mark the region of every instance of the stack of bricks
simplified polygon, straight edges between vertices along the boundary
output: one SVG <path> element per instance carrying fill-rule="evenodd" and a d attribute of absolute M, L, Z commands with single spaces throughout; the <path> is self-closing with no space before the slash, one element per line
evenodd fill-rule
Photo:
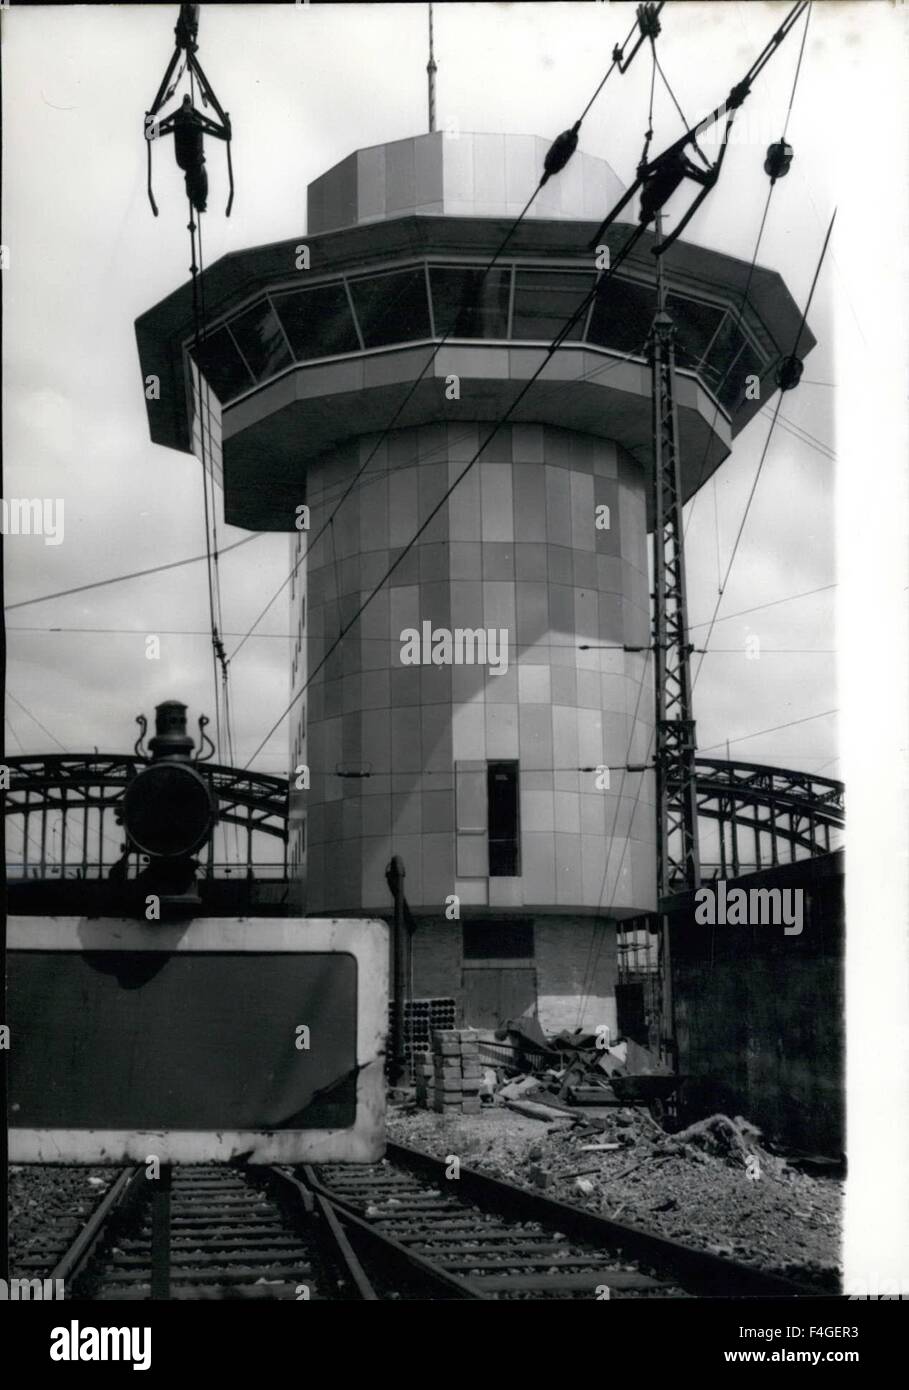
<path fill-rule="evenodd" d="M 482 1079 L 477 1031 L 470 1029 L 444 1029 L 433 1032 L 433 1052 L 431 1061 L 421 1059 L 416 1064 L 417 1104 L 443 1114 L 478 1114 L 482 1108 L 479 1095 Z"/>

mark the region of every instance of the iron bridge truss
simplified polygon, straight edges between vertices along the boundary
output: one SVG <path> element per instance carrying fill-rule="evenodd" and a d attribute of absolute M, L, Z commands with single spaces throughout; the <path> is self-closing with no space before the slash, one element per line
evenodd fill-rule
<path fill-rule="evenodd" d="M 737 877 L 744 867 L 757 870 L 806 856 L 828 853 L 837 847 L 837 835 L 845 826 L 844 783 L 803 772 L 740 761 L 699 757 L 695 761 L 696 815 L 719 823 L 719 862 L 701 865 L 702 877 Z M 740 831 L 747 837 L 747 846 L 742 845 Z M 745 853 L 748 844 L 753 853 Z M 785 861 L 780 852 L 787 851 Z"/>
<path fill-rule="evenodd" d="M 805 772 L 736 760 L 699 757 L 695 758 L 695 799 L 702 843 L 706 821 L 718 825 L 718 859 L 700 861 L 701 882 L 736 878 L 740 875 L 834 852 L 841 847 L 845 824 L 844 783 Z M 643 985 L 646 992 L 643 1007 L 651 1016 L 658 1016 L 661 1007 L 658 969 L 660 913 L 647 913 L 618 923 L 618 978 L 620 986 Z M 685 892 L 689 887 L 684 875 L 669 881 L 670 894 Z"/>
<path fill-rule="evenodd" d="M 4 797 L 4 816 L 18 818 L 18 844 L 6 834 L 9 878 L 103 878 L 122 856 L 125 836 L 117 818 L 126 787 L 148 760 L 139 756 L 94 754 L 17 755 L 6 759 L 11 781 Z M 234 857 L 228 862 L 215 863 L 215 839 L 211 839 L 203 866 L 207 876 L 287 878 L 288 779 L 212 763 L 197 763 L 192 766 L 208 780 L 217 803 L 219 824 L 237 827 Z M 265 847 L 258 836 L 270 837 Z"/>
<path fill-rule="evenodd" d="M 115 819 L 127 785 L 146 762 L 140 756 L 92 754 L 21 755 L 7 758 L 11 784 L 4 798 L 4 817 L 20 819 L 22 877 L 48 878 L 51 866 L 55 876 L 103 877 L 122 854 L 123 831 Z M 703 878 L 736 876 L 744 869 L 767 867 L 831 851 L 844 827 L 844 783 L 803 772 L 735 760 L 700 757 L 695 759 L 695 800 L 698 819 L 719 824 L 719 860 L 701 865 Z M 267 867 L 266 877 L 286 876 L 289 808 L 288 779 L 217 764 L 195 764 L 209 780 L 217 800 L 220 823 L 237 826 L 245 838 L 246 853 L 238 868 L 255 873 Z M 262 834 L 271 838 L 271 851 L 267 860 L 254 857 L 254 840 Z M 16 863 L 9 864 L 12 878 L 16 876 Z M 210 858 L 209 871 L 220 871 Z M 685 885 L 670 884 L 671 892 Z"/>

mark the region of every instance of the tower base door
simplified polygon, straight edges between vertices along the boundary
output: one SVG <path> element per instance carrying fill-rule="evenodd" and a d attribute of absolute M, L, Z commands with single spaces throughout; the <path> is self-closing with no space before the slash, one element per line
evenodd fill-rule
<path fill-rule="evenodd" d="M 536 970 L 532 967 L 490 967 L 463 970 L 464 1021 L 466 1026 L 482 1029 L 493 1029 L 501 1027 L 510 1019 L 537 1016 L 537 987 Z"/>

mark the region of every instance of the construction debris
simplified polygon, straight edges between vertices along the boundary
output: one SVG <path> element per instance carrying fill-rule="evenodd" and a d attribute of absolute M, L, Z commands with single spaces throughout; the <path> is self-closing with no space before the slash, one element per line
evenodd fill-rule
<path fill-rule="evenodd" d="M 479 1044 L 485 1062 L 492 1059 L 497 1065 L 485 1067 L 482 1091 L 485 1099 L 517 1108 L 517 1102 L 529 1102 L 532 1107 L 551 1106 L 571 1113 L 582 1107 L 600 1111 L 601 1107 L 622 1108 L 629 1105 L 647 1107 L 659 1118 L 683 1078 L 676 1076 L 642 1046 L 630 1039 L 610 1039 L 607 1029 L 594 1032 L 582 1029 L 562 1032 L 547 1040 L 536 1019 L 519 1019 L 496 1031 L 495 1040 Z M 542 1120 L 552 1118 L 539 1109 L 529 1108 L 519 1112 Z"/>
<path fill-rule="evenodd" d="M 541 1088 L 539 1079 L 531 1076 L 527 1076 L 501 1085 L 497 1093 L 499 1098 L 503 1101 L 514 1101 L 519 1099 L 527 1093 L 539 1092 Z"/>
<path fill-rule="evenodd" d="M 569 1126 L 574 1126 L 575 1118 L 570 1114 L 551 1106 L 531 1100 L 522 1099 L 518 1100 L 507 1101 L 508 1108 L 520 1114 L 549 1123 L 565 1123 Z"/>
<path fill-rule="evenodd" d="M 741 1117 L 732 1120 L 723 1114 L 716 1114 L 697 1122 L 674 1134 L 667 1146 L 672 1152 L 683 1152 L 687 1146 L 693 1147 L 744 1167 L 748 1167 L 748 1160 L 757 1156 L 760 1131 Z"/>
<path fill-rule="evenodd" d="M 836 1292 L 839 1286 L 842 1182 L 830 1176 L 816 1177 L 801 1172 L 770 1151 L 754 1126 L 740 1117 L 712 1116 L 675 1134 L 666 1133 L 642 1107 L 611 1107 L 598 1116 L 591 1109 L 560 1112 L 565 1118 L 541 1124 L 517 1111 L 553 1099 L 543 1083 L 532 1099 L 486 1105 L 478 1116 L 453 1115 L 448 1121 L 421 1111 L 394 1114 L 389 1121 L 390 1137 L 441 1156 L 458 1154 L 464 1164 L 616 1220 L 643 1227 L 696 1248 L 725 1247 L 735 1258 L 816 1286 L 819 1292 Z"/>

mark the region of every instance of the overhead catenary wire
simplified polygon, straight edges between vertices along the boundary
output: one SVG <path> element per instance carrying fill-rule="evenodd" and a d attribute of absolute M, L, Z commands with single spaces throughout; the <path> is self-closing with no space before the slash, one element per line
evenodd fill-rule
<path fill-rule="evenodd" d="M 616 888 L 620 879 L 632 827 L 644 782 L 643 772 L 653 770 L 650 757 L 656 731 L 652 729 L 640 771 L 640 776 L 629 814 L 629 833 L 623 837 L 621 852 L 615 878 Z M 838 713 L 836 709 L 789 721 L 780 725 L 732 738 L 728 738 L 717 744 L 698 749 L 696 753 L 701 754 L 719 748 L 726 748 L 733 743 L 738 743 L 770 733 L 777 732 Z M 590 964 L 593 945 L 593 938 L 588 956 L 588 970 L 585 974 L 584 992 L 580 999 L 577 1016 L 578 1026 L 582 1018 L 602 950 L 605 937 L 600 942 L 596 955 Z M 625 774 L 623 770 L 610 837 L 608 842 L 606 866 L 599 901 L 602 902 L 612 851 Z M 634 735 L 633 731 L 626 756 L 627 763 Z M 637 703 L 632 723 L 633 727 L 637 716 Z"/>
<path fill-rule="evenodd" d="M 65 746 L 39 718 L 11 691 L 7 687 L 5 694 L 42 732 L 45 736 L 52 740 L 65 755 L 70 751 Z M 26 754 L 20 740 L 7 716 L 6 720 L 25 758 L 38 757 L 42 754 Z M 116 845 L 119 854 L 120 845 L 105 831 L 103 837 L 109 844 Z M 62 815 L 66 813 L 61 807 L 55 809 Z"/>
<path fill-rule="evenodd" d="M 654 64 L 672 101 L 685 129 L 691 129 L 690 124 L 660 63 L 655 43 L 653 43 L 653 54 Z M 692 145 L 705 165 L 709 168 L 709 161 L 698 144 L 697 140 L 693 136 Z"/>
<path fill-rule="evenodd" d="M 812 9 L 811 3 L 809 3 L 807 10 L 791 92 L 782 132 L 781 140 L 785 140 L 792 112 L 800 74 Z"/>
<path fill-rule="evenodd" d="M 838 707 L 807 716 L 787 721 L 778 725 L 725 739 L 719 743 L 698 748 L 699 754 L 719 748 L 724 748 L 727 744 L 740 743 L 770 733 L 777 732 L 809 722 L 838 714 Z"/>
<path fill-rule="evenodd" d="M 220 631 L 223 626 L 214 472 L 210 447 L 210 404 L 209 387 L 202 370 L 202 346 L 207 330 L 204 271 L 203 212 L 199 210 L 197 223 L 193 215 L 193 203 L 189 198 L 189 225 L 192 260 L 191 266 L 196 372 L 196 400 L 198 405 L 200 458 L 203 488 L 203 513 L 206 549 L 206 565 L 211 633 L 213 687 L 217 757 L 224 760 L 223 730 L 225 736 L 228 762 L 234 764 L 234 745 L 231 710 L 229 665 Z M 235 861 L 240 862 L 239 830 L 234 823 L 233 830 Z M 195 105 L 195 79 L 190 69 L 191 104 Z M 225 854 L 229 855 L 227 830 L 223 833 Z"/>
<path fill-rule="evenodd" d="M 189 229 L 192 249 L 191 260 L 192 293 L 196 363 L 197 398 L 199 413 L 201 464 L 203 488 L 203 513 L 204 517 L 206 570 L 211 631 L 211 648 L 215 713 L 215 737 L 218 756 L 222 757 L 221 704 L 219 686 L 219 662 L 217 646 L 218 636 L 214 592 L 207 470 L 205 454 L 206 411 L 203 396 L 203 381 L 201 364 L 203 335 L 203 322 L 199 298 L 199 267 L 196 256 L 196 227 L 192 202 L 189 201 Z"/>
<path fill-rule="evenodd" d="M 212 667 L 216 756 L 223 761 L 222 708 L 227 739 L 228 756 L 232 756 L 233 743 L 226 657 L 218 629 L 223 626 L 215 488 L 210 447 L 210 397 L 207 393 L 208 384 L 203 375 L 202 345 L 206 335 L 207 314 L 205 305 L 203 233 L 204 191 L 192 190 L 188 173 L 186 183 L 191 261 L 190 265 L 194 348 L 194 361 L 191 373 L 194 406 L 198 414 L 199 452 L 203 491 L 203 518 L 205 537 L 205 556 Z M 196 84 L 195 77 L 198 69 L 203 102 L 209 98 L 217 103 L 191 53 L 196 50 L 187 44 L 184 65 L 189 75 L 189 94 L 185 99 L 195 113 Z M 183 68 L 163 97 L 164 102 L 174 94 Z M 157 214 L 149 180 L 149 194 L 153 211 Z M 233 198 L 231 173 L 231 195 L 227 210 L 228 216 Z M 228 169 L 230 174 L 229 131 L 228 127 Z M 200 141 L 200 163 L 204 163 Z M 239 855 L 239 842 L 235 831 L 235 839 Z M 178 26 L 178 45 L 181 40 Z"/>
<path fill-rule="evenodd" d="M 68 752 L 64 744 L 35 716 L 13 692 L 7 688 L 6 695 L 28 718 L 40 728 L 43 733 L 55 743 L 64 753 Z"/>
<path fill-rule="evenodd" d="M 836 461 L 837 451 L 828 443 L 820 439 L 800 424 L 781 414 L 777 426 L 790 433 L 807 447 L 821 454 L 830 461 Z M 703 383 L 714 397 L 714 424 L 718 410 L 717 392 L 723 387 L 725 375 L 714 383 L 711 378 L 720 376 L 716 370 L 706 363 L 703 356 L 698 360 L 682 343 L 676 343 L 676 353 L 691 358 L 692 366 L 682 369 L 694 371 L 701 377 Z M 702 482 L 705 457 L 702 462 L 698 480 L 698 489 L 692 495 L 692 510 Z M 734 367 L 746 345 L 743 341 L 729 365 L 730 369 Z M 832 383 L 811 383 L 802 378 L 798 385 L 832 385 Z M 770 418 L 768 405 L 762 405 L 758 412 Z"/>
<path fill-rule="evenodd" d="M 632 25 L 625 40 L 614 52 L 612 62 L 582 111 L 577 123 L 579 127 L 589 113 L 605 86 L 614 69 L 620 65 L 624 51 L 638 27 L 637 19 Z M 664 8 L 662 3 L 656 7 L 656 16 Z"/>
<path fill-rule="evenodd" d="M 213 615 L 211 639 L 216 668 L 220 673 L 220 693 L 216 683 L 215 696 L 217 702 L 219 695 L 223 705 L 223 726 L 226 737 L 227 759 L 231 766 L 235 765 L 235 746 L 230 686 L 230 670 L 222 636 L 223 618 L 214 473 L 211 456 L 209 430 L 209 448 L 207 461 L 205 455 L 205 434 L 200 432 L 200 445 L 202 453 L 203 488 L 208 490 L 208 517 L 211 525 L 211 569 L 215 607 Z M 207 324 L 201 218 L 200 216 L 199 235 L 200 299 L 203 326 Z M 200 415 L 210 420 L 210 387 L 199 372 Z M 238 824 L 231 821 L 235 863 L 241 863 L 241 854 Z M 227 828 L 223 827 L 225 855 L 229 857 Z M 217 723 L 219 738 L 222 721 L 219 717 Z M 218 750 L 219 756 L 223 756 L 219 743 Z"/>
<path fill-rule="evenodd" d="M 710 641 L 715 623 L 729 580 L 750 510 L 769 449 L 783 396 L 781 390 L 777 397 L 776 406 L 758 463 L 722 582 L 719 589 L 716 602 L 704 643 L 705 648 L 709 648 Z M 823 264 L 836 216 L 834 209 L 820 253 L 791 356 L 797 357 L 798 347 Z M 696 683 L 703 665 L 704 653 L 701 657 L 692 682 L 692 690 Z"/>
<path fill-rule="evenodd" d="M 146 628 L 38 627 L 14 626 L 6 631 L 48 636 L 59 635 L 143 636 L 150 631 Z M 626 651 L 642 651 L 643 647 L 629 647 L 621 643 L 608 644 L 590 643 L 579 644 L 570 642 L 536 642 L 534 647 L 555 650 Z M 836 653 L 837 648 L 777 648 L 761 646 L 760 654 L 796 654 L 807 655 Z M 209 629 L 167 629 L 156 626 L 155 633 L 161 636 L 210 637 Z M 297 641 L 297 633 L 256 633 L 258 640 Z M 710 655 L 725 654 L 740 656 L 745 649 L 742 645 L 736 647 L 703 649 L 693 649 Z M 363 643 L 391 645 L 400 642 L 400 638 L 359 636 L 358 640 Z M 304 634 L 303 641 L 324 641 L 324 635 Z M 237 636 L 239 633 L 225 633 L 224 636 Z"/>
<path fill-rule="evenodd" d="M 4 717 L 6 723 L 21 753 L 24 754 L 25 750 L 23 745 L 7 713 Z"/>
<path fill-rule="evenodd" d="M 820 454 L 831 462 L 835 462 L 837 458 L 837 452 L 799 425 L 785 417 L 780 410 L 777 421 L 777 428 L 782 429 L 807 447 Z M 765 418 L 773 418 L 768 408 L 762 408 L 760 412 Z"/>
<path fill-rule="evenodd" d="M 743 340 L 739 350 L 729 363 L 716 387 L 715 394 L 717 398 L 709 434 L 713 432 L 719 411 L 719 394 L 746 345 L 745 334 L 741 332 L 749 293 L 777 179 L 772 177 L 744 287 L 734 325 L 733 332 L 740 332 Z M 811 9 L 810 0 L 806 9 L 806 19 L 792 87 L 783 128 L 784 139 L 791 115 L 797 90 Z M 696 505 L 710 449 L 710 435 L 700 462 L 697 482 L 685 526 L 684 534 L 686 539 Z"/>
<path fill-rule="evenodd" d="M 70 587 L 63 590 L 22 600 L 6 605 L 5 610 L 7 612 L 117 584 L 180 568 L 207 560 L 204 553 L 177 560 Z M 261 538 L 268 533 L 258 532 L 246 536 L 224 548 L 221 553 L 226 554 Z"/>
<path fill-rule="evenodd" d="M 745 335 L 741 333 L 742 343 L 738 350 L 728 363 L 714 390 L 715 402 L 707 443 L 703 451 L 687 517 L 684 524 L 683 537 L 687 539 L 702 484 L 711 447 L 711 437 L 719 414 L 720 406 L 719 395 L 729 376 L 746 345 Z M 775 184 L 772 183 L 766 199 L 760 224 L 732 332 L 740 332 L 749 293 L 765 228 Z M 703 357 L 699 366 L 703 365 Z"/>
<path fill-rule="evenodd" d="M 715 622 L 724 622 L 787 603 L 831 591 L 839 586 L 834 582 L 810 590 L 792 594 L 725 615 L 716 618 Z M 709 626 L 713 619 L 708 619 L 700 622 L 688 624 L 689 633 L 696 627 Z"/>
<path fill-rule="evenodd" d="M 759 248 L 767 218 L 775 180 L 772 178 L 770 191 L 766 202 L 755 247 L 740 304 L 737 318 L 736 327 L 741 322 L 756 263 Z M 767 45 L 757 61 L 753 64 L 745 81 L 738 89 L 742 96 L 747 94 L 750 83 L 769 59 L 770 55 L 779 42 L 784 31 L 780 30 L 774 38 Z M 595 973 L 602 947 L 602 940 L 596 955 L 591 964 L 590 953 L 588 957 L 588 969 L 585 975 L 585 987 L 579 1003 L 577 1019 L 580 1024 L 589 994 L 590 981 L 595 977 Z M 629 834 L 625 837 L 616 877 L 616 885 L 619 879 L 627 848 L 631 826 L 643 784 L 643 778 L 641 778 L 634 800 L 629 823 Z M 618 809 L 621 803 L 621 792 L 617 801 L 616 813 L 613 819 L 613 828 L 610 836 L 606 864 L 604 870 L 603 884 L 600 896 L 601 900 L 607 882 L 609 863 L 612 854 L 615 826 L 617 822 Z M 703 456 L 696 486 L 696 493 L 703 479 L 703 473 L 710 447 L 708 439 L 708 445 Z M 726 134 L 724 138 L 724 152 L 731 125 L 735 112 L 735 105 L 727 118 Z M 717 397 L 737 358 L 738 354 L 728 366 L 717 389 Z M 790 23 L 798 14 L 803 6 L 796 5 L 787 18 L 786 24 Z M 649 760 L 650 752 L 656 733 L 656 727 L 651 734 L 645 761 Z M 678 111 L 684 122 L 684 117 L 667 81 L 666 83 Z M 637 704 L 632 722 L 632 740 L 635 735 L 635 725 L 637 713 Z M 649 129 L 645 143 L 645 159 L 652 131 Z M 719 408 L 719 401 L 718 398 L 714 418 L 714 424 Z M 683 529 L 683 543 L 688 528 L 687 524 Z M 654 64 L 656 70 L 657 62 L 657 57 L 654 49 Z M 638 698 L 639 703 L 643 681 L 639 687 Z M 722 598 L 722 586 L 718 598 L 718 605 Z M 794 95 L 794 87 L 790 103 L 790 112 Z M 690 525 L 691 516 L 689 512 L 688 525 Z M 801 55 L 800 53 L 799 68 L 801 64 Z M 665 76 L 660 68 L 665 83 Z M 798 70 L 796 76 L 796 84 L 798 79 Z M 591 952 L 593 945 L 593 940 L 591 940 Z M 686 130 L 689 129 L 686 121 Z M 800 328 L 799 337 L 802 333 Z M 708 631 L 708 642 L 710 633 Z"/>
<path fill-rule="evenodd" d="M 803 3 L 795 6 L 787 18 L 784 25 L 768 43 L 760 56 L 752 66 L 744 82 L 740 84 L 733 92 L 733 96 L 738 95 L 738 101 L 733 105 L 733 109 L 728 114 L 723 146 L 724 153 L 736 107 L 747 93 L 751 83 L 766 63 L 788 29 L 789 26 L 807 6 Z M 775 183 L 775 177 L 771 182 L 771 188 L 766 202 L 754 251 L 736 321 L 736 328 L 741 322 L 744 315 L 744 310 L 757 259 L 760 244 L 769 211 L 770 201 Z M 727 367 L 722 379 L 716 389 L 717 393 L 717 402 L 714 417 L 714 423 L 719 410 L 719 393 L 737 359 L 744 347 L 744 334 L 742 347 Z M 709 451 L 709 441 L 701 462 L 698 481 L 696 485 L 695 500 L 703 478 L 704 469 Z M 618 881 L 627 848 L 627 838 L 626 838 L 619 864 L 616 881 Z M 635 813 L 643 782 L 638 787 L 631 814 L 632 820 Z M 655 729 L 651 736 L 647 754 L 648 759 L 655 734 Z M 691 520 L 691 513 L 689 513 L 688 522 L 684 528 L 683 535 L 687 534 L 687 530 Z M 586 997 L 582 1000 L 581 1011 L 586 1001 Z M 604 885 L 607 878 L 604 873 Z M 611 841 L 609 854 L 611 858 Z M 593 967 L 594 972 L 596 967 L 596 961 Z M 720 592 L 718 603 L 722 596 Z M 600 956 L 597 952 L 597 961 Z M 799 338 L 802 333 L 800 328 Z M 790 109 L 792 104 L 790 99 Z M 715 167 L 719 168 L 719 164 Z"/>
<path fill-rule="evenodd" d="M 154 631 L 162 635 L 209 636 L 209 629 L 169 629 L 158 626 L 151 628 L 76 627 L 51 625 L 46 627 L 18 626 L 6 629 L 13 632 L 94 634 L 115 635 L 138 635 Z M 728 614 L 719 616 L 716 621 L 721 623 L 787 603 L 831 591 L 838 587 L 836 581 L 810 590 L 787 595 Z M 257 639 L 296 640 L 296 633 L 260 633 L 256 634 Z M 710 618 L 688 625 L 689 633 L 693 628 L 709 626 Z M 233 637 L 243 635 L 238 632 L 226 632 L 224 636 Z M 361 641 L 386 640 L 360 637 Z M 316 640 L 308 635 L 306 640 Z"/>
<path fill-rule="evenodd" d="M 780 725 L 759 730 L 732 738 L 728 738 L 719 743 L 698 748 L 696 756 L 717 749 L 727 748 L 732 743 L 747 741 L 753 738 L 780 731 L 837 713 L 835 709 L 810 716 L 788 721 Z M 601 889 L 600 902 L 605 890 L 609 861 L 611 857 L 619 802 L 613 820 L 613 826 L 607 852 L 607 860 L 603 886 Z M 648 742 L 643 761 L 642 771 L 652 769 L 650 759 L 656 730 L 652 730 Z M 643 775 L 637 787 L 629 815 L 629 831 L 633 822 L 643 785 Z M 628 843 L 629 836 L 625 836 L 615 878 L 616 885 L 620 878 Z M 630 756 L 631 745 L 634 737 L 634 725 L 637 715 L 637 703 L 632 723 L 633 727 L 632 736 L 626 754 L 626 764 Z M 805 594 L 790 596 L 790 598 L 804 597 L 837 586 L 829 585 L 817 590 L 809 591 Z M 591 970 L 591 981 L 594 977 L 602 947 L 602 940 Z M 586 994 L 578 1011 L 578 1021 L 580 1022 L 586 1002 Z M 624 783 L 624 770 L 618 795 L 620 799 Z M 789 599 L 774 600 L 774 604 L 790 601 Z M 774 606 L 773 604 L 759 606 Z M 640 687 L 638 699 L 640 699 Z"/>
<path fill-rule="evenodd" d="M 597 900 L 597 912 L 601 908 L 606 892 L 618 821 L 629 761 L 637 732 L 639 710 L 652 651 L 647 650 L 642 663 L 635 704 L 631 720 L 631 730 L 628 741 L 618 789 L 615 793 L 616 801 L 610 830 L 606 842 L 603 874 Z M 576 1026 L 580 1026 L 596 973 L 605 934 L 605 927 L 595 957 L 593 953 L 595 932 L 591 936 L 576 1017 Z M 639 775 L 638 788 L 628 825 L 628 834 L 623 837 L 626 846 L 631 834 L 633 819 L 644 778 L 643 770 Z M 624 855 L 624 846 L 614 882 L 614 892 L 620 879 Z M 653 733 L 643 761 L 648 762 Z"/>

